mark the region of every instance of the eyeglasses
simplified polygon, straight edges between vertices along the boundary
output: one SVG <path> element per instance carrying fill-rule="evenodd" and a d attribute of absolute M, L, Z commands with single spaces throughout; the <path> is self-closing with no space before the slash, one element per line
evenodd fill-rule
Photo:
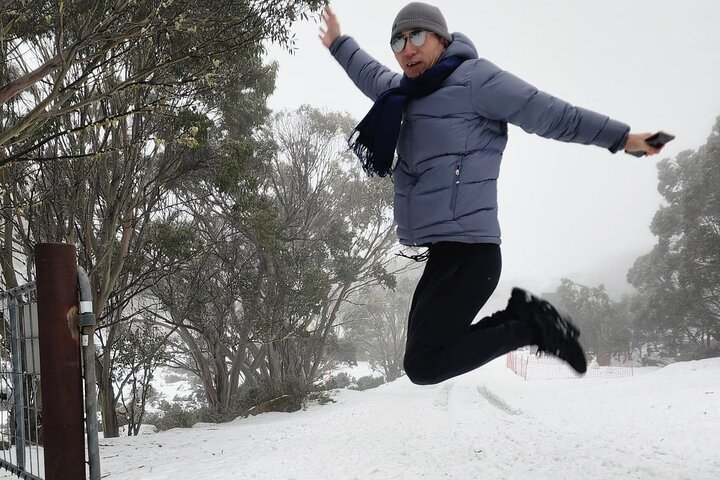
<path fill-rule="evenodd" d="M 424 30 L 413 30 L 406 35 L 399 34 L 392 38 L 390 44 L 392 49 L 395 53 L 399 53 L 403 51 L 407 43 L 408 38 L 413 45 L 417 47 L 421 47 L 425 43 L 427 34 L 433 32 L 428 32 Z"/>

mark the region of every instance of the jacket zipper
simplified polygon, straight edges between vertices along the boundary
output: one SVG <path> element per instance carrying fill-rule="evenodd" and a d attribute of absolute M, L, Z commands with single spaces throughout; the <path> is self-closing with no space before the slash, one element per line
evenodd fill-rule
<path fill-rule="evenodd" d="M 463 155 L 455 166 L 453 178 L 453 183 L 451 187 L 451 208 L 453 219 L 456 217 L 455 211 L 460 181 L 460 175 L 462 167 L 464 155 Z"/>

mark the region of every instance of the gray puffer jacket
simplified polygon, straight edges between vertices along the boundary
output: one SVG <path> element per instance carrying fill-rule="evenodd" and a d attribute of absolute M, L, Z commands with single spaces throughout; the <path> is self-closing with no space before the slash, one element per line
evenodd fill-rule
<path fill-rule="evenodd" d="M 393 174 L 395 193 L 394 210 L 398 236 L 401 244 L 423 246 L 442 241 L 473 243 L 500 243 L 500 231 L 497 213 L 497 181 L 502 155 L 507 142 L 507 123 L 512 123 L 531 133 L 562 141 L 595 145 L 607 148 L 614 153 L 625 144 L 629 130 L 627 125 L 586 109 L 573 106 L 538 89 L 480 57 L 472 43 L 464 34 L 453 33 L 453 41 L 440 58 L 456 55 L 466 59 L 446 80 L 438 90 L 428 96 L 409 102 L 405 109 L 397 149 L 398 159 Z M 331 46 L 331 53 L 362 92 L 374 101 L 384 91 L 399 84 L 402 75 L 391 71 L 362 50 L 353 38 L 341 35 Z"/>

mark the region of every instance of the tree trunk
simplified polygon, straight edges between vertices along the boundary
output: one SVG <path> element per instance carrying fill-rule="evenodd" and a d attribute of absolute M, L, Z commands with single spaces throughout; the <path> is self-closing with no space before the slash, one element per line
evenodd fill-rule
<path fill-rule="evenodd" d="M 12 199 L 10 193 L 10 187 L 8 177 L 10 166 L 0 170 L 0 186 L 3 190 L 2 201 L 2 245 L 0 245 L 0 267 L 2 270 L 4 286 L 7 290 L 18 286 L 18 282 L 13 262 L 13 242 L 14 238 L 13 231 L 13 220 L 12 215 L 14 210 Z M 4 154 L 0 148 L 0 159 Z"/>
<path fill-rule="evenodd" d="M 111 380 L 107 379 L 103 376 L 98 389 L 98 399 L 102 422 L 104 438 L 119 437 L 119 427 L 115 405 L 115 399 L 114 388 Z"/>
<path fill-rule="evenodd" d="M 114 342 L 116 327 L 112 324 L 108 329 L 109 331 L 107 341 L 104 349 L 105 351 L 103 361 L 99 363 L 99 370 L 98 399 L 100 406 L 102 424 L 105 438 L 115 437 L 119 437 L 119 426 L 117 418 L 115 393 L 112 378 L 112 367 L 110 359 L 110 349 Z"/>

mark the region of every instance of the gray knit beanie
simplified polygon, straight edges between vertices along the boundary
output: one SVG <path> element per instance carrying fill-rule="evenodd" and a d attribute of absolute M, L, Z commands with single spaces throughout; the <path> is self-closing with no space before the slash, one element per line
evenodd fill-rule
<path fill-rule="evenodd" d="M 399 11 L 393 23 L 391 37 L 392 38 L 401 33 L 402 31 L 412 29 L 423 29 L 434 33 L 452 43 L 452 37 L 449 32 L 447 26 L 446 21 L 439 8 L 422 2 L 411 2 Z"/>

